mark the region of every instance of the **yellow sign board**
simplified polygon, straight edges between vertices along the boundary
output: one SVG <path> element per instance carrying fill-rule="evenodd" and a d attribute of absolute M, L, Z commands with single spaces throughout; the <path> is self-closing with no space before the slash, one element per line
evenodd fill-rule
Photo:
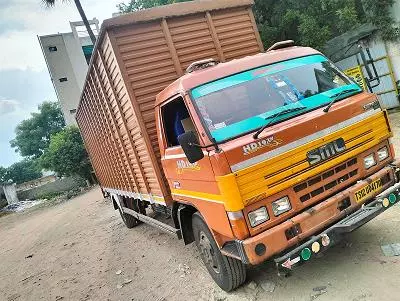
<path fill-rule="evenodd" d="M 344 73 L 356 81 L 356 82 L 363 90 L 367 90 L 366 82 L 365 81 L 361 66 L 358 65 L 358 66 L 351 68 L 345 70 Z"/>

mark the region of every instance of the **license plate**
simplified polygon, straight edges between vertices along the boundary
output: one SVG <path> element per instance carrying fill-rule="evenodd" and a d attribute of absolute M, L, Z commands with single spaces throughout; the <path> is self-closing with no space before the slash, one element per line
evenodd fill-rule
<path fill-rule="evenodd" d="M 374 194 L 382 188 L 382 183 L 381 179 L 379 179 L 365 186 L 359 190 L 354 193 L 356 202 L 361 202 L 369 197 Z"/>

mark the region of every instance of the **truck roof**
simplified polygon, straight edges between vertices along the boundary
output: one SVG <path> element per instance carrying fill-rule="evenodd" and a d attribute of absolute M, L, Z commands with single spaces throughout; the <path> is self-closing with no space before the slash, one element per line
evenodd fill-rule
<path fill-rule="evenodd" d="M 266 65 L 299 57 L 316 54 L 321 54 L 317 50 L 307 47 L 295 46 L 277 50 L 269 51 L 268 52 L 233 60 L 228 62 L 220 63 L 217 65 L 189 73 L 186 74 L 172 83 L 161 92 L 157 96 L 155 105 L 157 106 L 176 94 L 185 92 L 200 85 L 244 71 Z"/>

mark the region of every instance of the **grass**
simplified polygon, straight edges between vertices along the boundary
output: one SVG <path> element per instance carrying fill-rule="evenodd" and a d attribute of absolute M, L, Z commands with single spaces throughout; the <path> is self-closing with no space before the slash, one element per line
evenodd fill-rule
<path fill-rule="evenodd" d="M 6 211 L 0 211 L 0 218 L 7 215 L 11 213 L 12 212 Z"/>

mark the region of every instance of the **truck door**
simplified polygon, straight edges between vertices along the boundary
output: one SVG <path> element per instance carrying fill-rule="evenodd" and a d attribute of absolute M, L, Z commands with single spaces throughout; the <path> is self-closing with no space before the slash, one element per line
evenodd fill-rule
<path fill-rule="evenodd" d="M 161 116 L 161 133 L 165 151 L 161 150 L 162 158 L 162 164 L 169 184 L 171 189 L 172 195 L 175 200 L 184 200 L 192 204 L 211 199 L 213 195 L 218 195 L 219 191 L 207 151 L 204 150 L 204 158 L 194 163 L 189 162 L 178 142 L 178 136 L 188 131 L 192 131 L 198 133 L 197 129 L 182 96 L 177 96 L 161 106 L 160 110 Z"/>

